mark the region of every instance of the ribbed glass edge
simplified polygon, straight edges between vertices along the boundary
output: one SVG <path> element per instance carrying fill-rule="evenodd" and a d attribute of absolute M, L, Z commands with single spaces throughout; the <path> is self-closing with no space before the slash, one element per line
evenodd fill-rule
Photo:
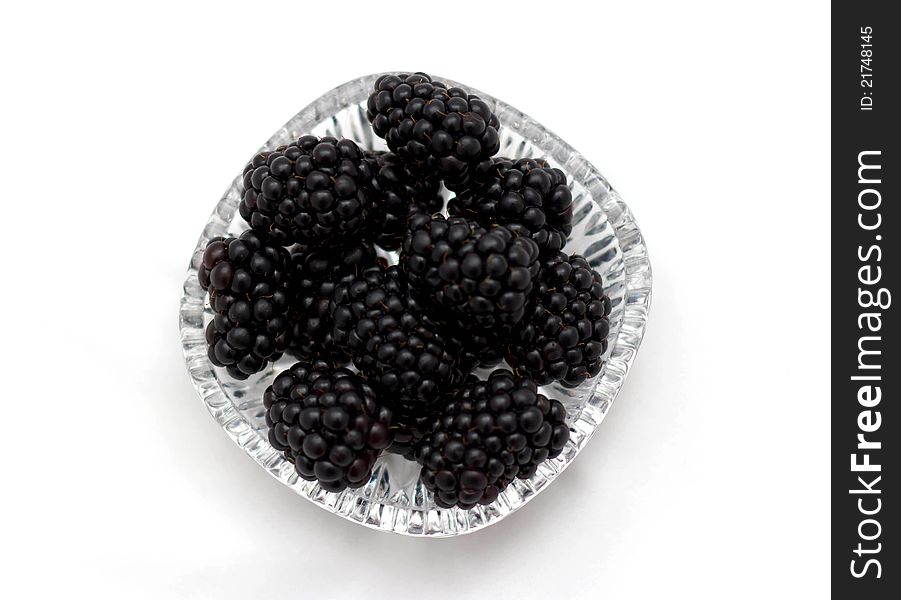
<path fill-rule="evenodd" d="M 315 504 L 351 521 L 376 530 L 421 537 L 450 537 L 474 532 L 497 522 L 525 505 L 563 472 L 592 436 L 605 417 L 622 386 L 642 340 L 651 304 L 652 272 L 643 236 L 629 208 L 607 181 L 589 162 L 560 138 L 523 113 L 487 94 L 472 90 L 505 115 L 503 126 L 516 129 L 584 185 L 610 221 L 624 256 L 626 290 L 623 320 L 603 372 L 579 417 L 572 423 L 570 440 L 561 455 L 544 463 L 530 480 L 515 480 L 493 504 L 469 510 L 435 508 L 427 510 L 406 509 L 369 500 L 349 490 L 338 494 L 325 492 L 315 483 L 300 479 L 289 462 L 255 431 L 224 394 L 207 357 L 203 328 L 205 293 L 197 283 L 197 267 L 203 250 L 210 238 L 225 234 L 234 216 L 240 197 L 240 176 L 233 181 L 214 210 L 196 246 L 185 278 L 179 312 L 179 329 L 188 371 L 194 386 L 207 409 L 234 442 L 271 475 Z M 273 148 L 306 132 L 343 108 L 358 103 L 366 97 L 379 72 L 342 84 L 304 108 L 273 135 L 261 149 Z M 355 133 L 360 141 L 373 134 L 367 129 Z"/>

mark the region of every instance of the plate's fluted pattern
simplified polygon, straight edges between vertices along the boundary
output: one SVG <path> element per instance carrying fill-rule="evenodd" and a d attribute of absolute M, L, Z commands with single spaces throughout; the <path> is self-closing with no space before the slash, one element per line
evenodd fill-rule
<path fill-rule="evenodd" d="M 493 105 L 501 121 L 501 155 L 545 157 L 568 174 L 574 197 L 574 230 L 565 251 L 583 253 L 603 277 L 612 301 L 610 348 L 600 376 L 572 391 L 555 385 L 542 388 L 544 393 L 562 400 L 567 408 L 572 437 L 560 457 L 544 463 L 530 480 L 516 480 L 493 504 L 468 511 L 436 508 L 430 493 L 419 483 L 417 466 L 397 456 L 385 455 L 378 462 L 372 478 L 365 487 L 336 494 L 323 491 L 315 482 L 307 482 L 297 477 L 292 465 L 267 442 L 261 395 L 276 373 L 292 363 L 287 357 L 268 370 L 244 382 L 233 381 L 208 361 L 203 332 L 210 313 L 196 277 L 202 251 L 211 237 L 241 231 L 245 226 L 236 214 L 240 196 L 240 176 L 234 180 L 217 205 L 198 242 L 186 276 L 179 316 L 180 332 L 189 373 L 204 404 L 230 437 L 267 472 L 301 495 L 328 510 L 367 527 L 409 535 L 443 537 L 472 532 L 496 522 L 525 504 L 558 476 L 574 458 L 601 423 L 623 383 L 640 344 L 647 318 L 651 293 L 651 271 L 642 235 L 627 206 L 598 171 L 570 146 L 524 114 L 484 93 L 474 92 Z M 384 149 L 383 141 L 373 135 L 365 118 L 365 101 L 377 74 L 345 83 L 304 108 L 270 138 L 263 148 L 270 149 L 308 133 L 351 138 L 367 149 Z"/>

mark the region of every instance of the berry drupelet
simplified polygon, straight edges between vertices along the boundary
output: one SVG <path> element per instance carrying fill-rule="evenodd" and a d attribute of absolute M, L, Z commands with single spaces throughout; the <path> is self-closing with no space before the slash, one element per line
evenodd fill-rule
<path fill-rule="evenodd" d="M 359 376 L 348 370 L 323 361 L 311 363 L 300 362 L 278 375 L 263 395 L 270 443 L 294 464 L 299 475 L 306 480 L 317 480 L 322 488 L 331 492 L 364 486 L 371 476 L 372 469 L 381 451 L 391 443 L 391 412 L 380 403 L 371 387 Z"/>
<path fill-rule="evenodd" d="M 518 323 L 524 314 L 527 299 L 532 289 L 532 281 L 539 271 L 539 248 L 529 237 L 516 236 L 506 227 L 496 226 L 486 229 L 464 218 L 446 218 L 440 215 L 414 215 L 410 220 L 410 227 L 404 242 L 400 263 L 408 278 L 410 286 L 420 299 L 450 311 L 470 328 L 501 334 Z"/>
<path fill-rule="evenodd" d="M 471 172 L 481 162 L 487 161 L 499 151 L 498 119 L 486 102 L 458 87 L 449 87 L 444 82 L 436 81 L 424 73 L 383 75 L 376 82 L 367 102 L 367 116 L 376 135 L 385 139 L 389 148 L 407 163 L 421 165 L 440 174 L 446 186 L 453 190 L 460 189 L 466 185 Z"/>
<path fill-rule="evenodd" d="M 397 250 L 401 245 L 406 229 L 407 218 L 417 212 L 430 214 L 441 211 L 444 205 L 444 199 L 440 192 L 440 179 L 433 175 L 426 175 L 405 164 L 397 155 L 389 152 L 370 152 L 366 154 L 373 162 L 373 209 L 371 213 L 369 229 L 372 239 L 385 250 Z"/>
<path fill-rule="evenodd" d="M 507 226 L 514 233 L 531 237 L 543 252 L 557 252 L 563 248 L 572 229 L 572 195 L 563 172 L 548 165 L 545 161 L 525 158 L 517 160 L 494 158 L 491 169 L 476 176 L 470 188 L 457 194 L 449 205 L 449 213 L 454 216 L 463 216 L 477 221 L 485 226 L 494 223 Z"/>
<path fill-rule="evenodd" d="M 460 379 L 455 358 L 449 353 L 446 342 L 440 334 L 427 328 L 408 305 L 405 282 L 398 268 L 375 266 L 364 271 L 361 276 L 345 278 L 335 291 L 333 312 L 335 341 L 347 348 L 360 372 L 393 410 L 395 418 L 395 444 L 391 451 L 407 454 L 411 444 L 423 436 L 426 427 L 434 417 L 442 398 Z"/>
<path fill-rule="evenodd" d="M 516 478 L 526 479 L 532 476 L 543 461 L 559 455 L 569 438 L 569 429 L 565 423 L 566 411 L 562 404 L 539 393 L 535 381 L 498 368 L 485 381 L 470 377 L 466 384 L 446 406 L 430 434 L 417 446 L 416 459 L 422 465 L 421 478 L 424 485 L 433 492 L 438 506 L 448 508 L 456 506 L 467 510 L 478 504 L 489 504 Z"/>
<path fill-rule="evenodd" d="M 286 245 L 296 242 L 304 245 L 333 246 L 346 243 L 364 229 L 371 209 L 372 199 L 372 166 L 356 143 L 350 140 L 307 135 L 300 138 L 294 143 L 256 154 L 245 168 L 243 180 L 244 191 L 239 209 L 241 215 L 255 230 L 267 233 L 276 241 Z"/>
<path fill-rule="evenodd" d="M 288 345 L 290 334 L 290 295 L 289 256 L 288 251 L 250 229 L 238 237 L 212 239 L 204 251 L 198 273 L 199 283 L 209 294 L 210 304 L 215 314 L 206 331 L 209 358 L 214 365 L 225 368 L 232 377 L 242 380 L 264 368 L 269 361 L 277 360 Z"/>
<path fill-rule="evenodd" d="M 292 310 L 290 345 L 287 352 L 299 359 L 309 361 L 319 357 L 341 366 L 351 361 L 346 351 L 334 342 L 332 335 L 332 322 L 330 305 L 337 283 L 344 277 L 358 274 L 376 263 L 376 253 L 372 245 L 364 242 L 358 242 L 344 247 L 325 250 L 296 249 L 291 254 Z"/>
<path fill-rule="evenodd" d="M 507 348 L 506 359 L 514 369 L 529 376 L 541 385 L 557 381 L 566 387 L 574 387 L 599 373 L 608 344 L 610 301 L 604 290 L 601 276 L 592 268 L 584 257 L 575 254 L 568 257 L 560 252 L 546 261 L 539 275 L 527 315 L 512 337 Z"/>

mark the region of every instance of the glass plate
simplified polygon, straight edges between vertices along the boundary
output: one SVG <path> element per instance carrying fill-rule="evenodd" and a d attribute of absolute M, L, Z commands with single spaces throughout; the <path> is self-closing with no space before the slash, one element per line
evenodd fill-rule
<path fill-rule="evenodd" d="M 501 156 L 545 158 L 568 175 L 574 198 L 574 230 L 564 251 L 582 253 L 602 276 L 612 303 L 610 341 L 604 367 L 598 377 L 571 391 L 557 385 L 543 386 L 542 392 L 565 403 L 572 435 L 561 456 L 543 463 L 531 479 L 514 481 L 492 504 L 468 510 L 437 508 L 429 491 L 418 482 L 418 465 L 395 455 L 384 455 L 377 463 L 370 481 L 362 488 L 336 493 L 324 492 L 316 482 L 307 482 L 297 476 L 292 465 L 268 443 L 261 395 L 276 374 L 294 362 L 287 356 L 269 369 L 243 382 L 234 381 L 208 361 L 203 330 L 212 315 L 196 278 L 203 249 L 211 237 L 241 232 L 246 226 L 237 213 L 242 188 L 240 171 L 216 206 L 195 248 L 185 279 L 179 314 L 180 333 L 189 374 L 205 406 L 226 432 L 260 466 L 292 490 L 325 509 L 354 522 L 378 530 L 414 536 L 447 537 L 473 532 L 495 523 L 520 508 L 550 484 L 568 466 L 602 422 L 625 379 L 643 335 L 651 298 L 651 270 L 643 237 L 629 209 L 599 172 L 569 145 L 528 116 L 489 95 L 472 90 L 493 107 L 500 120 Z M 378 73 L 342 84 L 300 111 L 272 136 L 261 149 L 272 149 L 307 133 L 351 138 L 367 150 L 385 150 L 384 141 L 373 135 L 365 115 L 366 100 Z"/>

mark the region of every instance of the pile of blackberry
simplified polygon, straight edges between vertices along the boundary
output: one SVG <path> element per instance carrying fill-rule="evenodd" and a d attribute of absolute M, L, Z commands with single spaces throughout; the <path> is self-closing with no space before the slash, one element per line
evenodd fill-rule
<path fill-rule="evenodd" d="M 198 280 L 209 295 L 211 315 L 206 331 L 209 361 L 233 379 L 261 378 L 285 353 L 298 361 L 275 377 L 263 396 L 270 443 L 294 465 L 299 475 L 332 493 L 368 484 L 380 452 L 393 452 L 420 463 L 422 483 L 440 507 L 467 509 L 492 502 L 517 478 L 530 478 L 542 462 L 560 455 L 570 437 L 563 405 L 538 389 L 545 384 L 576 387 L 599 374 L 608 345 L 610 303 L 600 275 L 583 256 L 563 252 L 573 227 L 573 200 L 565 173 L 542 159 L 499 156 L 501 123 L 489 104 L 468 91 L 418 72 L 380 76 L 371 92 L 365 109 L 374 134 L 385 141 L 381 149 L 363 149 L 354 140 L 304 135 L 289 144 L 258 153 L 245 165 L 239 213 L 249 227 L 238 236 L 210 240 L 199 261 Z M 491 370 L 480 379 L 477 369 Z"/>

